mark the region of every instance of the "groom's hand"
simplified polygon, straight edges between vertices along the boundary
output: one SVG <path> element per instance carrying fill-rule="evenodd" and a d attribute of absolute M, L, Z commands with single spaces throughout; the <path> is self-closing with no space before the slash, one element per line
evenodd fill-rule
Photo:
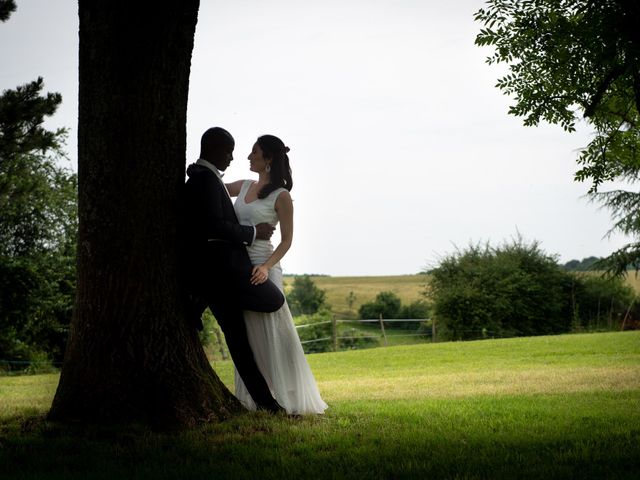
<path fill-rule="evenodd" d="M 256 225 L 255 224 L 256 234 L 256 240 L 270 240 L 273 234 L 275 227 L 267 223 L 261 223 Z"/>

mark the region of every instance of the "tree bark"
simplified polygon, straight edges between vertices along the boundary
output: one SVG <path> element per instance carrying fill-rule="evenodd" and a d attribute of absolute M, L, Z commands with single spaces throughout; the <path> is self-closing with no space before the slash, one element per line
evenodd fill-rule
<path fill-rule="evenodd" d="M 179 192 L 184 182 L 187 96 L 191 57 L 199 0 L 176 0 L 164 3 L 147 1 L 80 0 L 79 107 L 78 167 L 79 183 L 79 225 L 76 303 L 62 373 L 49 418 L 56 421 L 101 422 L 141 422 L 158 426 L 185 427 L 224 418 L 242 409 L 211 368 L 195 331 L 187 322 L 180 302 L 176 238 Z"/>

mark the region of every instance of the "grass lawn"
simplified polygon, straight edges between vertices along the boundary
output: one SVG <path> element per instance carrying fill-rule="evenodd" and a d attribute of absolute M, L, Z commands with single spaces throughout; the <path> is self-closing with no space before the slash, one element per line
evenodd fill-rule
<path fill-rule="evenodd" d="M 640 331 L 414 345 L 311 355 L 307 356 L 330 409 L 325 416 L 297 419 L 250 412 L 224 423 L 175 434 L 156 434 L 141 428 L 63 428 L 41 421 L 56 387 L 57 375 L 0 377 L 0 478 L 22 479 L 139 478 L 499 478 L 638 478 L 640 470 Z M 232 384 L 232 366 L 227 362 L 216 362 L 215 368 L 225 383 Z"/>

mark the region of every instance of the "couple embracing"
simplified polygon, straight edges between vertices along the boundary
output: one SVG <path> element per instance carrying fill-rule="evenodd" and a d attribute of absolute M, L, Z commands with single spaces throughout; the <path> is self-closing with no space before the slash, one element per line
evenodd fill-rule
<path fill-rule="evenodd" d="M 218 126 L 206 131 L 202 136 L 200 158 L 187 169 L 188 179 L 184 187 L 181 217 L 183 281 L 189 321 L 197 328 L 202 329 L 201 314 L 209 306 L 223 331 L 235 368 L 235 395 L 247 409 L 294 414 L 323 413 L 327 406 L 320 396 L 315 380 L 307 362 L 283 292 L 282 271 L 279 262 L 291 246 L 293 231 L 293 208 L 290 193 L 292 181 L 288 155 L 289 150 L 279 138 L 269 135 L 260 136 L 249 154 L 250 170 L 258 174 L 258 181 L 241 180 L 225 184 L 221 177 L 233 158 L 235 142 L 230 133 Z M 278 222 L 282 241 L 274 248 L 270 239 Z M 235 205 L 230 198 L 236 196 Z"/>

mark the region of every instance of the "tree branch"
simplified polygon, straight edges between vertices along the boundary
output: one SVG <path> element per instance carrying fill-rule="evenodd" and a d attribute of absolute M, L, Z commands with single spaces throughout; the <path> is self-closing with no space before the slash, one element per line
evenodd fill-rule
<path fill-rule="evenodd" d="M 601 101 L 604 94 L 614 80 L 621 76 L 625 69 L 622 65 L 615 65 L 599 86 L 592 98 L 590 103 L 585 107 L 584 118 L 589 118 L 593 116 L 598 105 Z"/>

